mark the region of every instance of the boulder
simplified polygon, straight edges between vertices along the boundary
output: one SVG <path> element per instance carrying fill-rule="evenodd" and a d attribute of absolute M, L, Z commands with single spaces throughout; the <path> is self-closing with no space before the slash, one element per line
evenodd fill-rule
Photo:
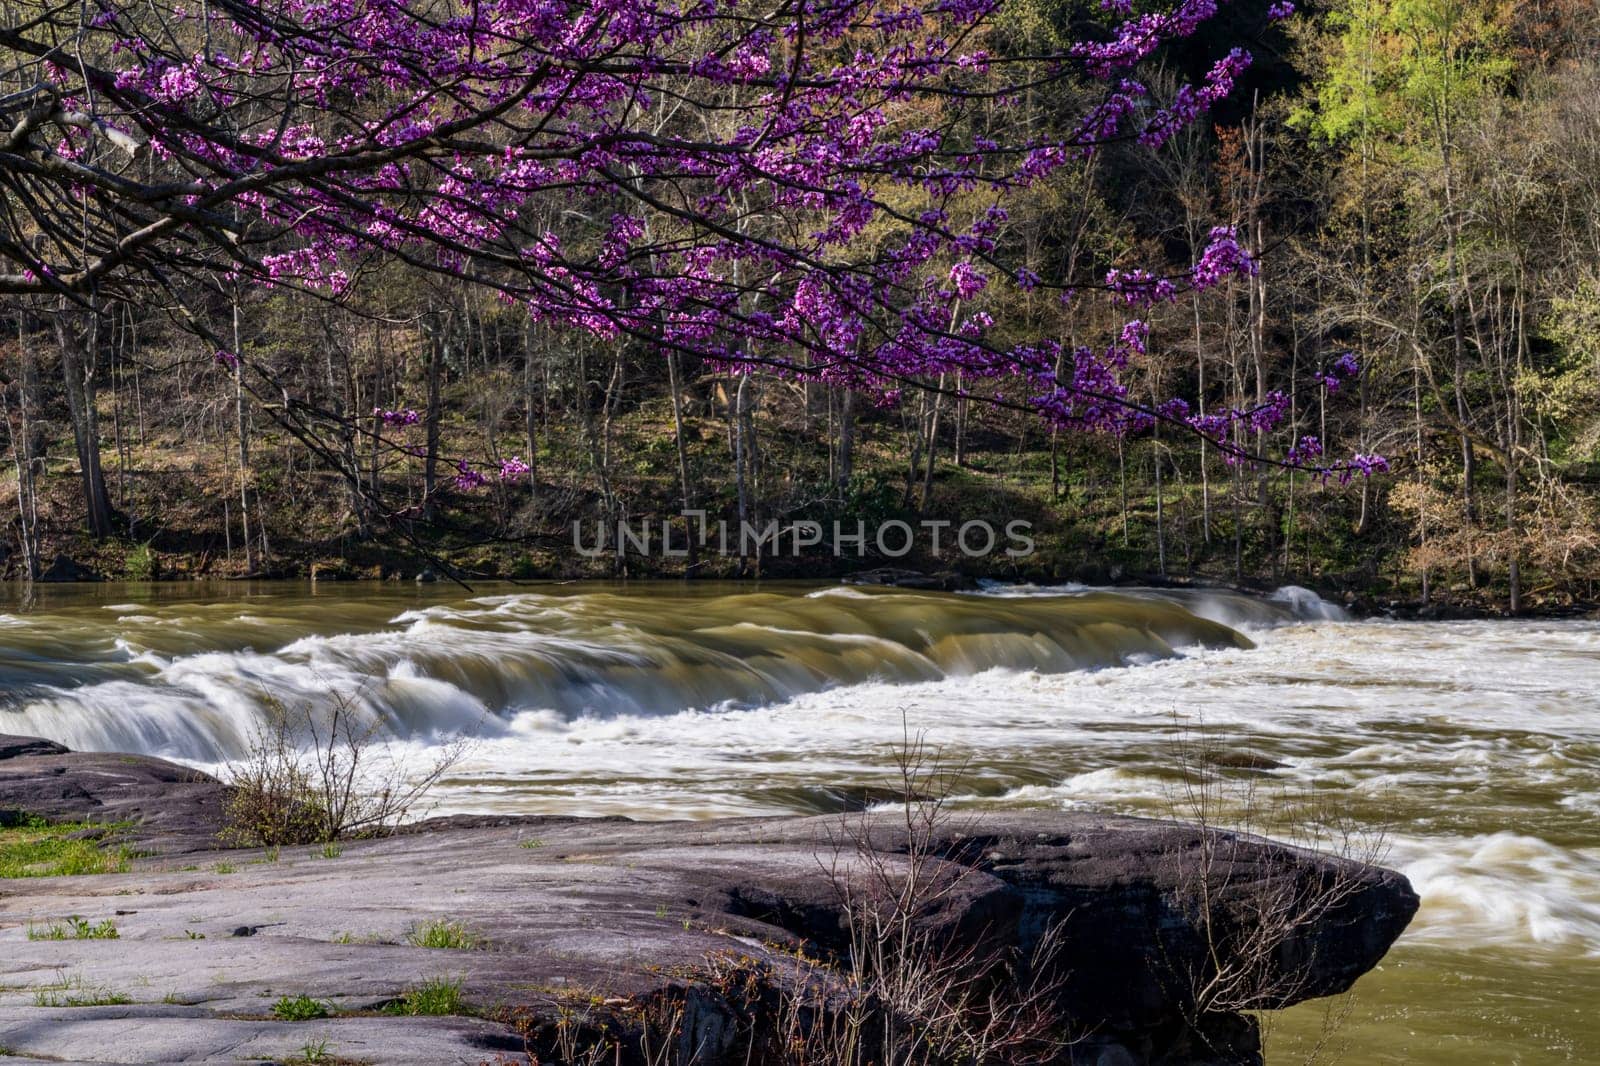
<path fill-rule="evenodd" d="M 99 575 L 65 555 L 58 554 L 50 565 L 39 576 L 40 581 L 54 583 L 100 581 Z"/>
<path fill-rule="evenodd" d="M 0 759 L 0 824 L 14 824 L 30 815 L 56 822 L 133 823 L 124 838 L 140 849 L 177 853 L 214 847 L 222 823 L 227 787 L 205 773 L 158 758 L 129 754 L 68 752 L 63 748 L 58 752 L 24 752 L 22 757 Z M 35 738 L 6 737 L 3 742 L 14 749 L 30 741 L 50 745 Z"/>
<path fill-rule="evenodd" d="M 0 734 L 0 761 L 38 755 L 51 755 L 68 753 L 69 749 L 63 745 L 46 739 L 34 737 Z"/>

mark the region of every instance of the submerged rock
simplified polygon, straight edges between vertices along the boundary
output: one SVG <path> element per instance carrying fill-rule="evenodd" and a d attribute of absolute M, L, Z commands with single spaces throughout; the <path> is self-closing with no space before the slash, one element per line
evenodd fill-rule
<path fill-rule="evenodd" d="M 972 577 L 953 571 L 944 571 L 928 574 L 909 569 L 884 567 L 853 574 L 843 579 L 845 584 L 887 586 L 928 591 L 960 591 L 978 588 L 977 583 Z"/>
<path fill-rule="evenodd" d="M 421 824 L 388 838 L 267 852 L 211 852 L 224 786 L 157 759 L 55 753 L 0 761 L 0 806 L 42 803 L 38 813 L 69 820 L 135 819 L 138 845 L 160 851 L 125 874 L 7 881 L 0 900 L 1 982 L 21 993 L 0 1000 L 0 1041 L 15 1054 L 83 1061 L 208 1061 L 293 1055 L 308 1030 L 268 1017 L 276 997 L 308 995 L 334 1013 L 314 1024 L 329 1053 L 379 1063 L 491 1062 L 500 1051 L 536 1052 L 547 1063 L 556 1031 L 621 1042 L 604 1061 L 641 1062 L 640 1032 L 705 1066 L 767 1060 L 783 1019 L 803 1015 L 815 1026 L 862 993 L 847 975 L 850 951 L 910 884 L 919 885 L 908 926 L 931 980 L 956 965 L 1005 997 L 1016 981 L 1028 980 L 1065 1045 L 1059 1063 L 1230 1064 L 1260 1061 L 1255 1023 L 1246 1013 L 1343 991 L 1379 960 L 1413 915 L 1418 900 L 1403 876 L 1384 869 L 1195 826 L 1065 811 L 1006 811 L 909 826 L 903 813 L 651 823 L 579 818 L 456 818 Z M 114 920 L 121 938 L 110 951 L 91 942 L 28 940 L 27 925 L 71 915 Z M 443 980 L 460 1000 L 445 1017 L 382 1025 L 369 1014 Z M 132 997 L 134 1005 L 35 1008 L 32 997 L 66 969 L 86 986 Z M 418 930 L 433 921 L 461 926 L 475 950 L 412 947 Z"/>

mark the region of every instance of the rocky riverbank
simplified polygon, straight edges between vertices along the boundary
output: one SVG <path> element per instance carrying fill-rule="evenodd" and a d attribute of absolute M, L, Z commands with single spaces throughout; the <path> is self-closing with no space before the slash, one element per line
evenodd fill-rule
<path fill-rule="evenodd" d="M 644 823 L 610 819 L 438 819 L 385 838 L 265 851 L 218 846 L 224 786 L 185 768 L 148 757 L 73 753 L 31 738 L 0 738 L 0 821 L 13 827 L 67 822 L 120 857 L 113 873 L 0 880 L 0 1044 L 13 1062 L 213 1062 L 521 1063 L 561 1061 L 563 1048 L 606 1045 L 606 1061 L 723 1063 L 779 1062 L 771 1048 L 796 1026 L 818 1031 L 862 1004 L 863 974 L 848 970 L 849 944 L 882 929 L 872 917 L 904 898 L 926 984 L 942 959 L 984 979 L 984 1002 L 1024 1001 L 1062 1040 L 1059 1063 L 1247 1063 L 1260 1061 L 1255 1021 L 1246 1013 L 1343 991 L 1379 960 L 1413 915 L 1418 901 L 1404 877 L 1386 870 L 1187 825 L 1055 811 L 1012 812 L 910 825 L 899 815 Z"/>

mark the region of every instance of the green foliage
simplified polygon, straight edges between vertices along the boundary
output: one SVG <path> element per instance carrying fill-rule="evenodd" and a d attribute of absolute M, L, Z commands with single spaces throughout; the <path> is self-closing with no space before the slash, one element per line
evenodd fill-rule
<path fill-rule="evenodd" d="M 275 1018 L 286 1021 L 303 1021 L 327 1017 L 331 1014 L 327 1004 L 303 994 L 280 997 L 274 1004 L 271 1012 Z"/>
<path fill-rule="evenodd" d="M 1530 368 L 1518 375 L 1517 384 L 1541 416 L 1556 426 L 1566 428 L 1556 452 L 1561 459 L 1593 461 L 1600 458 L 1600 277 L 1582 278 L 1571 292 L 1553 301 L 1544 334 L 1556 347 L 1559 357 L 1552 373 L 1540 374 Z"/>
<path fill-rule="evenodd" d="M 1439 151 L 1453 128 L 1488 97 L 1500 91 L 1512 74 L 1513 64 L 1504 47 L 1506 10 L 1494 0 L 1341 0 L 1327 13 L 1329 39 L 1320 44 L 1326 55 L 1323 72 L 1312 90 L 1312 99 L 1294 117 L 1327 141 L 1345 141 L 1368 146 L 1385 138 Z"/>
<path fill-rule="evenodd" d="M 113 921 L 108 918 L 95 925 L 81 916 L 69 916 L 64 922 L 51 924 L 41 929 L 30 925 L 27 934 L 29 940 L 96 940 L 119 939 L 119 933 Z"/>
<path fill-rule="evenodd" d="M 464 1013 L 464 1005 L 461 992 L 463 982 L 461 978 L 436 977 L 403 992 L 400 998 L 384 1007 L 385 1013 L 406 1016 L 435 1016 L 454 1015 Z"/>
<path fill-rule="evenodd" d="M 126 848 L 118 846 L 103 849 L 93 837 L 122 827 L 118 825 L 98 825 L 91 823 L 69 823 L 50 825 L 38 819 L 31 819 L 22 825 L 0 830 L 0 878 L 71 876 L 127 872 L 133 854 Z"/>
<path fill-rule="evenodd" d="M 844 486 L 830 484 L 825 481 L 808 485 L 802 489 L 802 498 L 812 501 L 800 512 L 800 517 L 821 523 L 825 530 L 831 530 L 831 523 L 837 521 L 844 536 L 854 536 L 858 520 L 869 531 L 891 520 L 915 521 L 918 517 L 914 511 L 904 505 L 904 486 L 890 474 L 881 471 L 867 474 L 857 474 Z"/>
<path fill-rule="evenodd" d="M 128 551 L 124 563 L 124 579 L 133 582 L 147 582 L 155 579 L 158 564 L 156 555 L 147 542 L 135 546 Z"/>
<path fill-rule="evenodd" d="M 462 923 L 448 920 L 436 920 L 413 927 L 407 934 L 407 942 L 413 946 L 422 948 L 463 950 L 479 948 L 483 943 L 482 938 L 471 931 Z"/>

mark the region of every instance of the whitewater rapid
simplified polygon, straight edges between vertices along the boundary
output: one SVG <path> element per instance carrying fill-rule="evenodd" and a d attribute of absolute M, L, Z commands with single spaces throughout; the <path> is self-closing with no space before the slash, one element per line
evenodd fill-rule
<path fill-rule="evenodd" d="M 8 639 L 0 642 L 0 681 L 10 693 L 0 704 L 0 730 L 51 737 L 78 749 L 132 751 L 194 761 L 240 758 L 275 708 L 322 702 L 337 692 L 393 735 L 425 742 L 464 733 L 487 739 L 526 730 L 525 715 L 609 719 L 775 704 L 811 692 L 876 682 L 911 683 L 966 676 L 997 668 L 1060 673 L 1170 657 L 1194 646 L 1248 647 L 1251 641 L 1227 623 L 1275 624 L 1296 618 L 1296 602 L 1252 599 L 1227 592 L 1122 594 L 1080 589 L 1008 589 L 974 596 L 839 587 L 804 592 L 691 592 L 669 587 L 653 592 L 522 592 L 477 597 L 386 612 L 383 603 L 346 606 L 343 630 L 314 603 L 249 603 L 229 613 L 211 605 L 106 603 L 100 617 L 8 618 Z"/>
<path fill-rule="evenodd" d="M 1302 589 L 1256 597 L 1223 591 L 992 587 L 969 595 L 844 588 L 687 589 L 672 586 L 491 591 L 475 597 L 439 590 L 273 586 L 210 597 L 189 590 L 64 592 L 32 612 L 0 612 L 0 731 L 48 736 L 83 750 L 140 750 L 216 770 L 245 750 L 268 705 L 349 695 L 400 738 L 402 752 L 425 762 L 443 739 L 466 732 L 476 740 L 434 795 L 438 812 L 597 814 L 668 818 L 834 811 L 883 796 L 908 732 L 961 770 L 954 801 L 961 807 L 1056 806 L 1186 818 L 1195 781 L 1215 789 L 1214 818 L 1281 837 L 1338 847 L 1351 834 L 1413 880 L 1424 906 L 1388 962 L 1361 982 L 1405 1010 L 1362 1017 L 1359 1062 L 1600 1062 L 1600 1025 L 1580 1020 L 1600 985 L 1600 719 L 1600 623 L 1535 621 L 1432 623 L 1359 622 Z"/>

